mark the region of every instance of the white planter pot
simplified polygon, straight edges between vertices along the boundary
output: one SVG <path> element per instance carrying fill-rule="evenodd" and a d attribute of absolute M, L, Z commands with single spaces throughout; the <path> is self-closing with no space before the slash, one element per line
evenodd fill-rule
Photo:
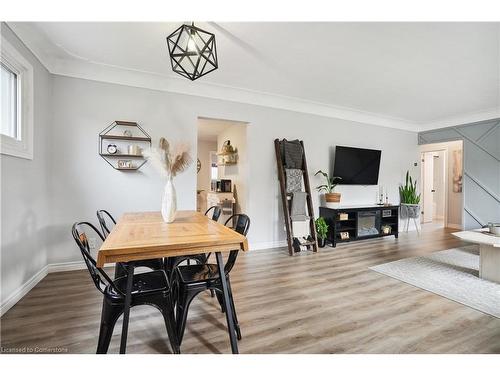
<path fill-rule="evenodd" d="M 162 204 L 161 213 L 164 221 L 171 224 L 175 219 L 177 208 L 177 204 L 176 191 L 171 177 L 169 177 L 166 183 L 162 200 Z"/>

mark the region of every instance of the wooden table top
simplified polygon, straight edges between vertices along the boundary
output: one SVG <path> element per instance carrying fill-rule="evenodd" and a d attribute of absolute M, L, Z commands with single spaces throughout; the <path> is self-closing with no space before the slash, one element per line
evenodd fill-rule
<path fill-rule="evenodd" d="M 121 217 L 98 251 L 97 266 L 102 267 L 107 263 L 125 262 L 139 260 L 214 252 L 226 252 L 238 249 L 248 251 L 248 245 L 246 237 L 196 211 L 178 211 L 174 223 L 164 223 L 160 212 L 149 212 L 127 213 Z"/>

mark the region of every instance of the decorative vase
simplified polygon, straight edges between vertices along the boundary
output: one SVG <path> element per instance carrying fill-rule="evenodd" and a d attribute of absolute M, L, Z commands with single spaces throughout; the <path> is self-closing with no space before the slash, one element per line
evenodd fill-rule
<path fill-rule="evenodd" d="M 340 203 L 341 194 L 339 193 L 325 193 L 325 198 L 326 202 Z"/>
<path fill-rule="evenodd" d="M 168 223 L 172 223 L 175 219 L 176 211 L 177 211 L 176 192 L 171 175 L 168 179 L 166 183 L 162 200 L 162 204 L 161 213 L 164 221 Z"/>
<path fill-rule="evenodd" d="M 317 242 L 318 240 L 318 246 L 321 248 L 325 247 L 326 243 L 326 238 L 324 238 L 318 237 Z"/>

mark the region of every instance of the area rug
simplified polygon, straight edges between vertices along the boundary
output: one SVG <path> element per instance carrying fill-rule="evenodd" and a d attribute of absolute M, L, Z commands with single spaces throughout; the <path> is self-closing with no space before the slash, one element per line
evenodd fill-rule
<path fill-rule="evenodd" d="M 484 280 L 479 278 L 479 250 L 476 245 L 460 248 L 455 248 L 437 252 L 424 256 L 404 259 L 371 267 L 370 269 L 457 302 L 500 319 L 500 284 Z"/>

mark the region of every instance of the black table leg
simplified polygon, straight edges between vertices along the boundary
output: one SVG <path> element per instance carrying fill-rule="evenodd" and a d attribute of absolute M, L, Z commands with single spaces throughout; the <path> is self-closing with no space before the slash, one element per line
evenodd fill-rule
<path fill-rule="evenodd" d="M 128 329 L 129 317 L 131 301 L 131 295 L 133 283 L 134 269 L 134 264 L 135 263 L 131 262 L 127 264 L 127 282 L 125 298 L 124 307 L 123 320 L 120 349 L 120 354 L 125 354 L 127 341 Z"/>
<path fill-rule="evenodd" d="M 233 355 L 234 354 L 238 354 L 237 338 L 235 333 L 235 329 L 233 315 L 232 306 L 229 298 L 228 287 L 224 270 L 224 265 L 221 252 L 215 252 L 217 262 L 219 275 L 221 282 L 223 298 L 226 312 L 226 318 L 231 345 Z"/>

